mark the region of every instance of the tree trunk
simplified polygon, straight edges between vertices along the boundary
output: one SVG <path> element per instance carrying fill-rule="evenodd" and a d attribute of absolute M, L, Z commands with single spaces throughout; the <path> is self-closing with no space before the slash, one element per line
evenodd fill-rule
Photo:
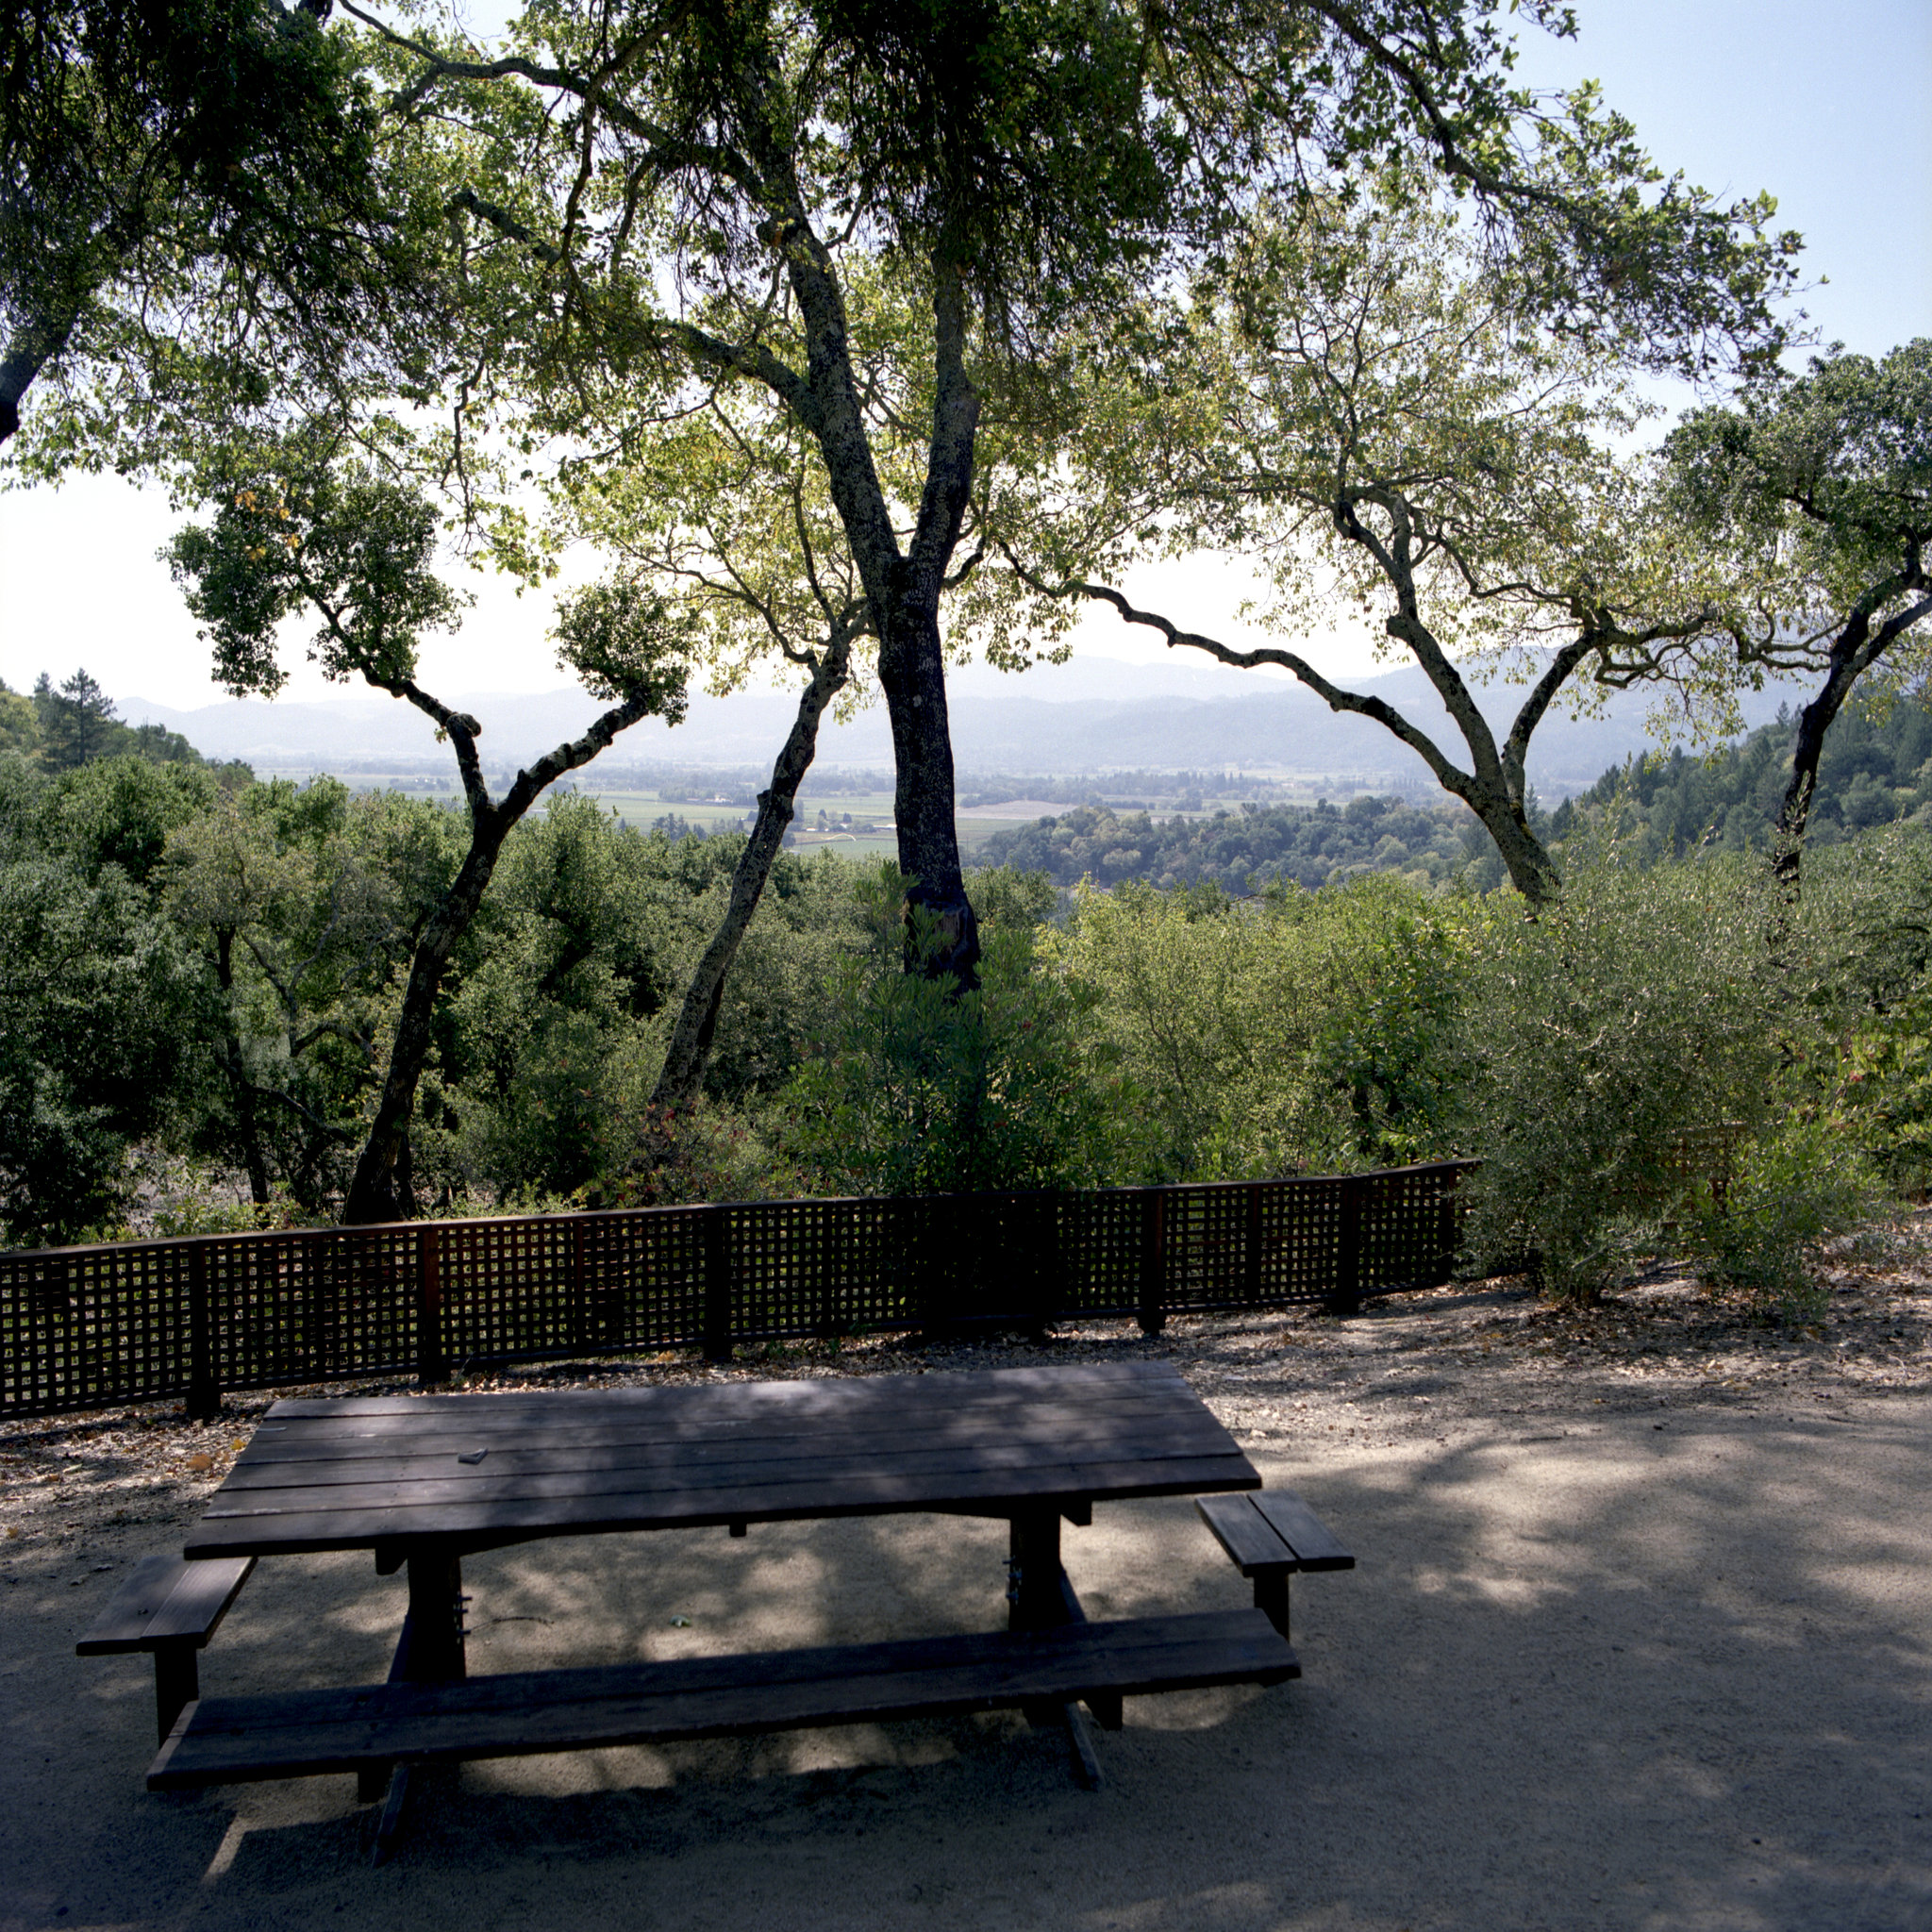
<path fill-rule="evenodd" d="M 1553 860 L 1527 823 L 1526 811 L 1512 799 L 1505 796 L 1486 797 L 1473 788 L 1460 793 L 1491 835 L 1516 888 L 1535 912 L 1554 903 L 1561 893 L 1561 879 Z"/>
<path fill-rule="evenodd" d="M 451 953 L 474 918 L 508 834 L 557 778 L 590 762 L 624 729 L 662 704 L 664 692 L 648 689 L 629 696 L 598 718 L 581 739 L 558 745 L 518 774 L 499 805 L 491 803 L 475 741 L 482 728 L 475 719 L 448 708 L 408 680 L 377 687 L 408 699 L 439 724 L 456 749 L 469 807 L 472 833 L 468 851 L 454 881 L 426 924 L 415 949 L 381 1096 L 354 1174 L 342 1217 L 347 1225 L 413 1218 L 414 1201 L 409 1129 L 416 1092 L 429 1049 L 436 1001 Z M 683 717 L 681 678 L 677 687 L 675 718 Z"/>
<path fill-rule="evenodd" d="M 908 962 L 934 978 L 952 977 L 963 991 L 976 986 L 980 950 L 975 915 L 965 891 L 955 818 L 955 777 L 937 601 L 902 599 L 883 629 L 878 658 L 879 679 L 887 699 L 895 754 L 895 823 L 900 870 L 912 881 L 908 902 L 933 915 L 937 944 L 913 959 L 908 930 Z"/>
<path fill-rule="evenodd" d="M 250 1183 L 252 1203 L 258 1208 L 266 1207 L 270 1198 L 266 1161 L 260 1143 L 256 1089 L 248 1077 L 233 1008 L 233 929 L 223 929 L 218 933 L 215 964 L 217 982 L 223 997 L 223 1042 L 225 1070 L 235 1109 L 237 1134 Z"/>
<path fill-rule="evenodd" d="M 393 1038 L 382 1092 L 353 1176 L 342 1217 L 347 1225 L 412 1219 L 415 1209 L 409 1130 L 416 1093 L 429 1052 L 435 1006 L 451 953 L 475 916 L 509 829 L 520 816 L 500 808 L 474 820 L 471 846 L 453 884 L 425 926 L 412 958 L 410 974 Z"/>
<path fill-rule="evenodd" d="M 796 720 L 774 766 L 771 786 L 759 793 L 758 820 L 734 872 L 726 911 L 695 971 L 684 999 L 651 1100 L 652 1114 L 686 1108 L 698 1097 L 713 1041 L 724 990 L 735 955 L 758 904 L 786 829 L 793 818 L 796 792 L 815 755 L 817 734 L 824 709 L 846 681 L 851 640 L 830 641 L 800 700 Z"/>
<path fill-rule="evenodd" d="M 1834 648 L 1824 687 L 1798 715 L 1791 755 L 1791 773 L 1779 811 L 1774 858 L 1774 875 L 1784 896 L 1795 901 L 1801 891 L 1802 847 L 1815 798 L 1818 774 L 1825 737 L 1855 685 L 1859 670 L 1856 653 Z"/>

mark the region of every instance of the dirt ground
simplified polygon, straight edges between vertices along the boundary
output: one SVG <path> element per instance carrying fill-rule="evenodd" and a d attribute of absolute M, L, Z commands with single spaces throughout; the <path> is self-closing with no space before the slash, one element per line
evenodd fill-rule
<path fill-rule="evenodd" d="M 1106 1789 L 1074 1787 L 1061 1737 L 1009 1716 L 470 1766 L 429 1781 L 394 1864 L 368 1867 L 373 1815 L 340 1776 L 160 1799 L 142 1790 L 153 1714 L 144 1659 L 75 1659 L 73 1643 L 137 1557 L 177 1545 L 273 1397 L 242 1397 L 211 1427 L 145 1409 L 0 1428 L 0 1719 L 6 1728 L 0 1927 L 1077 1927 L 1083 1932 L 1396 1932 L 1432 1927 L 1932 1928 L 1932 1245 L 1922 1224 L 1840 1260 L 1824 1319 L 1803 1330 L 1762 1322 L 1669 1274 L 1589 1313 L 1551 1310 L 1515 1282 L 1394 1298 L 1346 1323 L 1308 1312 L 1180 1321 L 1151 1341 L 1125 1324 L 1071 1329 L 1052 1341 L 908 1350 L 890 1341 L 773 1350 L 725 1371 L 680 1357 L 470 1379 L 469 1388 L 982 1368 L 1039 1360 L 1158 1358 L 1176 1362 L 1274 1486 L 1298 1489 L 1359 1556 L 1359 1569 L 1297 1584 L 1294 1632 L 1306 1676 L 1286 1688 L 1129 1701 L 1127 1729 L 1100 1739 Z M 995 1626 L 1006 1575 L 1000 1526 L 909 1518 L 539 1544 L 470 1560 L 473 1672 Z M 263 1563 L 202 1661 L 211 1693 L 379 1679 L 401 1616 L 401 1586 L 357 1557 Z M 1246 1592 L 1185 1501 L 1111 1507 L 1066 1537 L 1069 1573 L 1095 1616 L 1237 1604 Z"/>

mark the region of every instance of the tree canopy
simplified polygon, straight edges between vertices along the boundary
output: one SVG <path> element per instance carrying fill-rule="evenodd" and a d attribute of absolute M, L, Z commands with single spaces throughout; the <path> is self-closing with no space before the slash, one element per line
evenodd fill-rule
<path fill-rule="evenodd" d="M 1527 751 L 1554 704 L 1590 705 L 1606 690 L 1650 675 L 1709 630 L 1718 607 L 1699 549 L 1656 511 L 1653 466 L 1626 444 L 1644 413 L 1623 353 L 1577 338 L 1520 308 L 1512 270 L 1494 268 L 1466 225 L 1397 171 L 1362 196 L 1308 200 L 1257 229 L 1221 273 L 1202 279 L 1186 325 L 1166 330 L 1117 428 L 1074 474 L 1087 508 L 1074 511 L 1036 563 L 1009 545 L 1014 568 L 1044 592 L 1108 600 L 1126 618 L 1236 666 L 1280 665 L 1329 704 L 1381 723 L 1484 822 L 1520 891 L 1536 902 L 1555 895 L 1558 874 L 1528 818 Z M 1425 672 L 1463 742 L 1458 752 L 1377 697 L 1344 688 L 1294 649 L 1270 643 L 1243 650 L 1133 606 L 1117 588 L 1049 573 L 1068 552 L 1062 532 L 1109 502 L 1149 504 L 1137 548 L 1183 554 L 1204 544 L 1254 557 L 1268 580 L 1258 615 L 1273 633 L 1320 634 L 1351 607 Z M 1472 693 L 1473 679 L 1502 675 L 1529 687 L 1506 732 L 1493 731 Z"/>
<path fill-rule="evenodd" d="M 185 408 L 192 418 L 222 381 L 259 397 L 268 373 L 254 358 L 266 335 L 276 382 L 339 386 L 344 353 L 412 314 L 424 218 L 386 166 L 379 108 L 352 39 L 323 30 L 329 0 L 285 8 L 276 0 L 37 0 L 0 20 L 0 442 L 14 435 L 28 387 L 45 375 L 63 394 L 42 411 L 29 462 L 43 475 L 69 461 L 153 453 L 145 441 Z"/>
<path fill-rule="evenodd" d="M 1800 714 L 1779 824 L 1784 842 L 1777 863 L 1794 888 L 1827 731 L 1860 680 L 1874 674 L 1896 689 L 1924 677 L 1932 587 L 1932 339 L 1919 338 L 1879 359 L 1834 351 L 1795 377 L 1770 376 L 1747 389 L 1739 405 L 1693 410 L 1668 439 L 1672 508 L 1721 556 L 1728 583 L 1723 626 L 1741 663 L 1757 670 L 1805 670 L 1820 674 L 1819 691 Z"/>
<path fill-rule="evenodd" d="M 1172 10 L 1040 0 L 933 0 L 910 8 L 840 0 L 800 7 L 568 0 L 527 9 L 502 56 L 347 0 L 341 12 L 367 29 L 345 54 L 388 86 L 376 139 L 392 236 L 410 239 L 396 274 L 427 318 L 411 341 L 383 319 L 345 328 L 335 368 L 383 462 L 417 461 L 520 567 L 533 568 L 510 498 L 548 458 L 590 461 L 625 447 L 636 426 L 726 389 L 808 449 L 866 606 L 897 753 L 900 865 L 945 938 L 935 970 L 971 975 L 975 943 L 954 831 L 941 601 L 977 555 L 995 504 L 980 488 L 983 439 L 994 429 L 1048 469 L 1088 425 L 1063 395 L 1068 341 L 1231 259 L 1258 208 L 1352 195 L 1369 173 L 1406 161 L 1423 196 L 1454 197 L 1511 302 L 1561 339 L 1652 367 L 1761 367 L 1783 339 L 1771 306 L 1790 281 L 1792 238 L 1770 234 L 1768 201 L 1723 202 L 1660 172 L 1591 91 L 1543 99 L 1513 86 L 1503 25 L 1461 0 L 1231 0 Z M 251 318 L 249 381 L 226 383 L 221 415 L 348 403 L 283 370 L 277 336 L 306 337 L 296 314 Z M 47 448 L 97 444 L 102 423 L 56 418 Z M 386 401 L 398 396 L 445 411 L 432 431 L 413 431 Z M 1571 31 L 1566 10 L 1532 0 L 1519 16 L 1541 30 Z"/>

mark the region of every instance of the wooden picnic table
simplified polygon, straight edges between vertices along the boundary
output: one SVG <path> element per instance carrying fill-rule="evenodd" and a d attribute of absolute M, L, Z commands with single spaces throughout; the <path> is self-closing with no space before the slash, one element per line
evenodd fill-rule
<path fill-rule="evenodd" d="M 380 1572 L 408 1571 L 408 1607 L 389 1686 L 190 1704 L 149 1774 L 153 1789 L 356 1767 L 370 1796 L 391 1764 L 676 1736 L 722 1735 L 913 1711 L 1049 1705 L 1065 1711 L 1076 1750 L 1093 1769 L 1071 1700 L 1083 1697 L 1102 1725 L 1117 1724 L 1122 1694 L 1193 1684 L 1277 1681 L 1299 1674 L 1284 1640 L 1254 1609 L 1088 1625 L 1060 1562 L 1060 1523 L 1086 1524 L 1099 1502 L 1258 1490 L 1261 1479 L 1230 1436 L 1171 1366 L 1137 1363 L 500 1395 L 282 1400 L 272 1407 L 186 1544 L 191 1560 L 371 1549 Z M 469 1554 L 551 1537 L 768 1523 L 935 1511 L 1009 1521 L 1008 1632 L 827 1650 L 524 1674 L 464 1683 L 460 1558 Z"/>

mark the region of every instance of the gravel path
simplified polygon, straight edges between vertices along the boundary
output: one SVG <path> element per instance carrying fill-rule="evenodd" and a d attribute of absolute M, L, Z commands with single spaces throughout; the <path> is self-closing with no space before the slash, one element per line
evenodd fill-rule
<path fill-rule="evenodd" d="M 1050 1342 L 905 1351 L 883 1343 L 783 1350 L 724 1373 L 685 1360 L 575 1366 L 483 1386 L 980 1367 L 1044 1358 L 1174 1359 L 1276 1485 L 1299 1488 L 1361 1556 L 1361 1568 L 1296 1589 L 1297 1685 L 1130 1703 L 1126 1731 L 1100 1740 L 1109 1782 L 1098 1795 L 1070 1786 L 1059 1740 L 1007 1717 L 468 1767 L 432 1782 L 395 1865 L 367 1869 L 369 1816 L 344 1777 L 153 1799 L 139 1782 L 153 1740 L 145 1664 L 74 1658 L 71 1646 L 120 1574 L 145 1552 L 176 1545 L 271 1398 L 242 1398 L 216 1427 L 138 1410 L 0 1428 L 0 1716 L 7 1727 L 0 1927 L 721 1927 L 1077 1926 L 1082 1932 L 1460 1927 L 1932 1928 L 1932 1266 L 1913 1234 L 1874 1260 L 1839 1270 L 1824 1320 L 1801 1334 L 1764 1324 L 1667 1278 L 1585 1315 L 1545 1309 L 1513 1283 L 1398 1298 L 1350 1323 L 1307 1314 L 1177 1322 L 1152 1342 L 1125 1324 L 1094 1324 Z M 533 1546 L 469 1563 L 476 1671 L 907 1634 L 995 1623 L 1005 1561 L 998 1526 L 908 1519 Z M 353 1557 L 264 1564 L 204 1660 L 210 1690 L 364 1680 L 383 1672 L 401 1591 Z M 1245 1591 L 1182 1502 L 1115 1508 L 1066 1540 L 1074 1580 L 1096 1615 L 1243 1602 Z"/>

